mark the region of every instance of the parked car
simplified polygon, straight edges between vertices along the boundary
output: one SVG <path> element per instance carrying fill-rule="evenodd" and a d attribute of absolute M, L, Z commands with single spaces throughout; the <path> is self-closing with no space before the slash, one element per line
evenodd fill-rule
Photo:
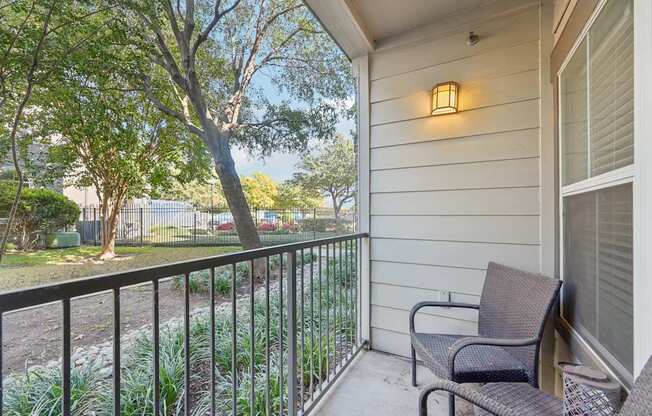
<path fill-rule="evenodd" d="M 220 231 L 230 231 L 235 229 L 235 227 L 234 223 L 230 222 L 225 222 L 227 223 L 222 223 L 217 226 L 217 230 Z"/>
<path fill-rule="evenodd" d="M 260 224 L 259 223 L 258 229 L 259 231 L 264 232 L 272 232 L 277 230 L 278 228 L 276 224 L 269 222 L 264 222 Z"/>

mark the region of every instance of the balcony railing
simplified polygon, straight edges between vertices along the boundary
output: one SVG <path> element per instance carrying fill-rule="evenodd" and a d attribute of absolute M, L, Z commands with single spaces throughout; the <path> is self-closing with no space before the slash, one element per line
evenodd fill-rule
<path fill-rule="evenodd" d="M 129 363 L 121 361 L 121 290 L 137 285 L 152 285 L 151 345 L 151 374 L 152 390 L 144 414 L 163 415 L 161 384 L 161 326 L 159 310 L 159 283 L 175 278 L 182 281 L 184 303 L 182 320 L 183 356 L 183 393 L 175 407 L 178 414 L 253 414 L 308 415 L 361 348 L 360 247 L 367 234 L 351 234 L 343 236 L 264 248 L 70 281 L 62 283 L 0 294 L 0 368 L 2 368 L 2 318 L 22 309 L 59 302 L 62 311 L 61 414 L 70 416 L 72 407 L 71 364 L 71 299 L 112 292 L 113 348 L 111 380 L 111 414 L 120 415 L 124 391 L 121 387 L 121 374 L 129 369 Z M 191 345 L 192 321 L 197 318 L 190 308 L 191 280 L 196 272 L 207 272 L 210 286 L 208 354 L 204 364 L 211 369 L 197 368 Z M 215 293 L 216 272 L 225 273 L 230 277 L 230 309 L 217 309 Z M 230 343 L 230 374 L 224 375 L 215 361 L 220 358 L 215 347 L 217 343 Z M 230 327 L 216 323 L 216 310 L 229 311 Z M 199 411 L 200 400 L 196 397 L 202 385 L 210 385 L 210 392 L 204 392 L 203 411 Z M 217 376 L 230 381 L 230 388 L 216 388 Z M 241 285 L 242 263 L 249 285 Z M 206 383 L 196 382 L 198 374 L 208 377 Z"/>

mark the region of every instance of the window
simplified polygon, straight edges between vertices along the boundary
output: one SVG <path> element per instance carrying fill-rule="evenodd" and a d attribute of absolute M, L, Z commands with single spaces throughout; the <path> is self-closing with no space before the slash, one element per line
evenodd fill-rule
<path fill-rule="evenodd" d="M 562 249 L 563 275 L 562 317 L 616 372 L 629 379 L 633 371 L 633 228 L 632 193 L 634 182 L 634 115 L 633 0 L 608 0 L 562 69 L 559 80 L 561 156 Z"/>

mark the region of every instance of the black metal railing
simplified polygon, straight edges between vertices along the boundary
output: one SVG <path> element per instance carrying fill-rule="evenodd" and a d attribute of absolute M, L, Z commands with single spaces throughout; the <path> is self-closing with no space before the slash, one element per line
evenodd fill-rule
<path fill-rule="evenodd" d="M 177 414 L 225 414 L 308 415 L 361 348 L 361 246 L 367 235 L 361 233 L 251 250 L 118 273 L 114 273 L 0 294 L 0 368 L 3 368 L 2 318 L 19 310 L 54 303 L 62 304 L 61 414 L 70 415 L 74 406 L 71 382 L 71 313 L 76 298 L 103 293 L 112 293 L 113 336 L 113 356 L 111 376 L 107 381 L 110 408 L 101 414 L 121 414 L 125 392 L 121 386 L 122 374 L 129 371 L 129 360 L 122 360 L 121 335 L 121 290 L 136 285 L 152 285 L 151 348 L 151 388 L 147 400 L 150 410 L 141 414 L 165 415 L 161 388 L 161 327 L 159 285 L 165 279 L 181 279 L 183 287 L 183 311 L 179 311 L 183 350 L 182 393 L 174 404 Z M 190 308 L 191 281 L 198 272 L 207 272 L 210 285 L 210 303 L 207 311 L 208 339 L 203 339 L 208 358 L 196 360 L 197 348 L 191 342 L 195 322 L 204 318 Z M 230 308 L 220 308 L 216 302 L 216 278 L 227 273 L 230 279 Z M 230 344 L 230 361 L 218 353 L 217 345 Z M 10 383 L 2 373 L 4 389 Z M 240 280 L 243 270 L 246 278 Z"/>

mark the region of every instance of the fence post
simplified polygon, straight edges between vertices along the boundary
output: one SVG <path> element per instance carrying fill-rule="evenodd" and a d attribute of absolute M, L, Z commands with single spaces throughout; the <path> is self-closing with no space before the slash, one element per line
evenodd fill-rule
<path fill-rule="evenodd" d="M 82 226 L 80 227 L 81 243 L 85 243 L 86 242 L 87 230 L 87 222 L 86 207 L 82 207 Z"/>
<path fill-rule="evenodd" d="M 143 246 L 144 238 L 144 232 L 143 213 L 143 209 L 144 208 L 140 207 L 139 211 L 139 215 L 140 235 L 140 244 L 141 248 Z"/>
<path fill-rule="evenodd" d="M 99 232 L 97 222 L 97 209 L 95 206 L 93 209 L 93 228 L 94 232 L 93 233 L 93 237 L 94 245 L 98 245 L 98 239 L 99 241 L 98 234 Z"/>
<path fill-rule="evenodd" d="M 197 219 L 196 210 L 193 210 L 193 244 L 196 244 L 197 234 L 196 235 L 197 227 Z"/>
<path fill-rule="evenodd" d="M 296 302 L 297 298 L 296 287 L 296 271 L 297 263 L 295 250 L 288 253 L 288 273 L 287 286 L 288 290 L 287 307 L 288 331 L 288 416 L 297 416 L 297 352 L 296 345 L 297 341 L 296 320 Z"/>
<path fill-rule="evenodd" d="M 316 240 L 316 224 L 317 226 L 316 219 L 317 221 L 316 212 L 316 208 L 313 208 L 313 240 Z"/>

